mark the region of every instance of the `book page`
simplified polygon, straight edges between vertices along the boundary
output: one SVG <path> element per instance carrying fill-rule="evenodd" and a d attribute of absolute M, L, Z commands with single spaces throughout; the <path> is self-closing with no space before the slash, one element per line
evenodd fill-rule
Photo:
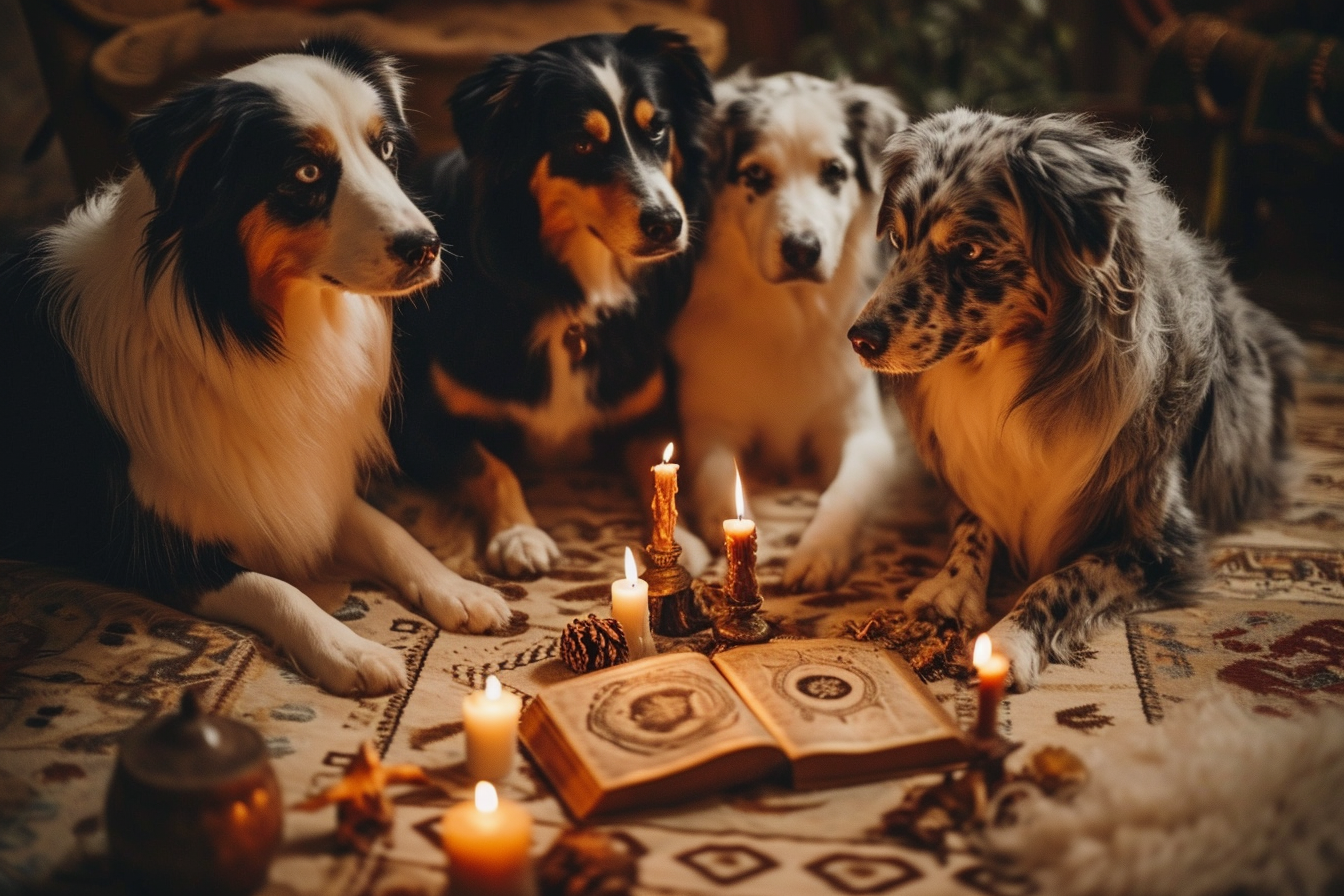
<path fill-rule="evenodd" d="M 775 744 L 772 738 L 709 661 L 700 654 L 682 653 L 659 656 L 614 667 L 548 688 L 543 695 L 548 714 L 563 736 L 594 774 L 605 790 L 667 775 L 739 748 Z"/>
<path fill-rule="evenodd" d="M 716 655 L 714 662 L 792 758 L 817 753 L 867 753 L 958 734 L 956 727 L 914 673 L 878 647 L 840 639 L 804 641 L 777 641 L 766 645 L 738 648 Z"/>

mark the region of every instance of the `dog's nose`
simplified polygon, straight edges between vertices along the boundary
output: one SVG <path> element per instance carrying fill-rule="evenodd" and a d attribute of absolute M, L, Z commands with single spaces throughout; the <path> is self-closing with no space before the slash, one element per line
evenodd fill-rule
<path fill-rule="evenodd" d="M 403 232 L 394 237 L 391 246 L 391 253 L 413 268 L 427 267 L 437 259 L 441 246 L 441 240 L 435 232 L 425 230 Z"/>
<path fill-rule="evenodd" d="M 791 269 L 800 272 L 810 271 L 816 264 L 821 254 L 821 247 L 819 238 L 813 232 L 804 232 L 796 234 L 790 234 L 783 239 L 781 247 L 782 256 Z"/>
<path fill-rule="evenodd" d="M 888 345 L 889 337 L 885 327 L 874 323 L 856 323 L 849 330 L 847 335 L 855 351 L 862 357 L 870 360 L 879 356 L 884 352 Z"/>
<path fill-rule="evenodd" d="M 683 223 L 681 213 L 674 208 L 665 206 L 655 209 L 649 209 L 642 212 L 639 221 L 641 229 L 647 238 L 653 242 L 661 245 L 673 242 L 680 236 Z"/>

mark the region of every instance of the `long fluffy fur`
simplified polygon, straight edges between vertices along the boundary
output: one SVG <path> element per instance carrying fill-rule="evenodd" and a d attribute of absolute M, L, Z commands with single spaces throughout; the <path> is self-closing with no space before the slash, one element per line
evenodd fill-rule
<path fill-rule="evenodd" d="M 978 846 L 1006 876 L 1029 877 L 1042 892 L 1060 896 L 1101 896 L 1142 893 L 1151 896 L 1221 896 L 1229 893 L 1328 894 L 1344 888 L 1344 815 L 1338 802 L 1344 794 L 1344 712 L 1332 707 L 1283 719 L 1254 714 L 1225 695 L 1210 695 L 1177 708 L 1164 723 L 1114 733 L 1083 755 L 1090 778 L 1070 800 L 1050 799 L 1033 790 L 1005 793 L 989 811 L 1000 820 L 984 830 Z"/>
<path fill-rule="evenodd" d="M 1118 139 L 1079 117 L 1012 118 L 957 109 L 925 120 L 893 138 L 886 161 L 887 192 L 878 232 L 898 246 L 898 259 L 849 333 L 866 364 L 888 373 L 924 460 L 957 497 L 952 553 L 943 571 L 911 593 L 910 612 L 951 616 L 976 629 L 987 625 L 984 593 L 996 543 L 1033 583 L 991 634 L 1012 661 L 1015 687 L 1030 688 L 1047 659 L 1066 660 L 1096 624 L 1141 606 L 1180 598 L 1196 588 L 1204 572 L 1203 536 L 1267 510 L 1281 493 L 1291 439 L 1290 417 L 1300 345 L 1273 317 L 1244 299 L 1213 246 L 1182 229 L 1178 209 L 1157 181 L 1136 140 Z"/>

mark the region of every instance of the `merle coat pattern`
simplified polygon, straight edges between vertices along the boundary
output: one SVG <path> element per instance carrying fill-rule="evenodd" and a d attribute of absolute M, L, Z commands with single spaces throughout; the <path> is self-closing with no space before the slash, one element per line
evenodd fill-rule
<path fill-rule="evenodd" d="M 581 457 L 593 448 L 593 437 L 637 425 L 663 402 L 664 337 L 686 298 L 707 200 L 700 129 L 712 101 L 710 78 L 697 52 L 681 34 L 642 25 L 623 35 L 592 35 L 558 41 L 521 56 L 501 56 L 461 84 L 449 102 L 462 148 L 431 163 L 428 201 L 451 254 L 451 274 L 422 306 L 403 308 L 398 320 L 406 409 L 393 437 L 401 467 L 419 484 L 438 491 L 465 479 L 466 493 L 485 519 L 488 566 L 509 576 L 544 573 L 559 556 L 554 541 L 535 524 L 509 463 Z"/>
<path fill-rule="evenodd" d="M 1282 492 L 1291 439 L 1290 416 L 1300 344 L 1274 317 L 1242 297 L 1215 248 L 1182 228 L 1177 207 L 1156 180 L 1136 141 L 1113 138 L 1085 119 L 1063 116 L 1016 118 L 957 109 L 924 120 L 891 140 L 885 165 L 887 193 L 878 229 L 899 254 L 849 334 L 867 365 L 888 374 L 925 462 L 956 496 L 950 556 L 942 570 L 909 595 L 908 612 L 956 618 L 972 630 L 987 626 L 985 588 L 997 544 L 1031 583 L 1009 614 L 991 629 L 992 642 L 1010 657 L 1015 688 L 1030 689 L 1047 662 L 1068 660 L 1098 623 L 1133 610 L 1179 599 L 1197 586 L 1206 570 L 1204 537 L 1269 509 Z"/>

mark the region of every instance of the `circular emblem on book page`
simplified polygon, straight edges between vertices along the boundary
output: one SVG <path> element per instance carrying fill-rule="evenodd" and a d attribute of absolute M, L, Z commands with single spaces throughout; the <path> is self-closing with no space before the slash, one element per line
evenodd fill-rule
<path fill-rule="evenodd" d="M 679 749 L 711 736 L 737 722 L 737 710 L 722 689 L 715 687 L 702 676 L 684 672 L 669 672 L 653 678 L 641 678 L 612 683 L 594 694 L 587 718 L 587 726 L 592 733 L 623 749 L 644 755 Z"/>
<path fill-rule="evenodd" d="M 773 685 L 776 692 L 798 707 L 806 719 L 815 713 L 844 717 L 877 703 L 876 684 L 866 672 L 848 665 L 811 661 L 778 669 L 773 678 Z"/>

